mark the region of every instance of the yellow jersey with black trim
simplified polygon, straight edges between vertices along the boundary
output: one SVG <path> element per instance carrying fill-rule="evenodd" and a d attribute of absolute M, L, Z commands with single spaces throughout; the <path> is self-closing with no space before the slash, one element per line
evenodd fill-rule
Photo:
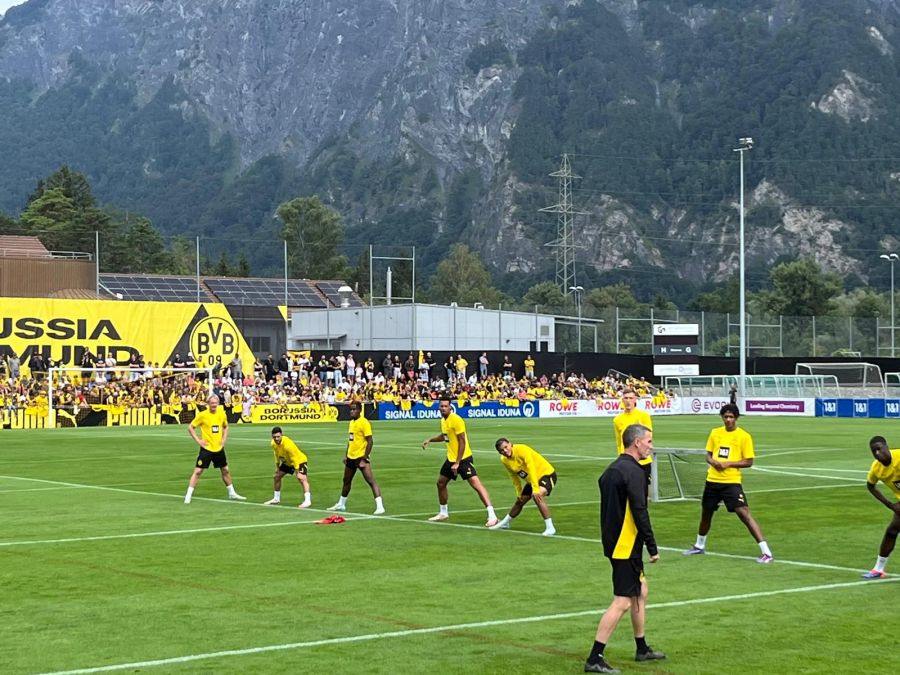
<path fill-rule="evenodd" d="M 468 437 L 464 420 L 457 414 L 451 412 L 447 418 L 441 418 L 441 429 L 444 439 L 447 444 L 447 459 L 451 462 L 455 462 L 459 459 L 465 459 L 471 457 L 472 453 L 469 446 Z M 462 454 L 460 454 L 458 434 L 465 434 L 465 448 L 462 449 Z"/>
<path fill-rule="evenodd" d="M 867 483 L 874 485 L 880 480 L 900 499 L 900 449 L 891 449 L 891 465 L 885 466 L 877 460 L 874 460 L 867 477 Z"/>
<path fill-rule="evenodd" d="M 634 424 L 640 424 L 647 427 L 652 431 L 653 429 L 651 416 L 645 411 L 639 410 L 636 408 L 629 412 L 625 411 L 618 414 L 613 420 L 617 454 L 620 455 L 624 453 L 623 434 L 626 428 Z M 644 460 L 640 460 L 638 464 L 645 465 L 652 463 L 652 457 L 649 457 Z"/>
<path fill-rule="evenodd" d="M 304 452 L 288 437 L 283 435 L 280 444 L 276 443 L 274 439 L 270 442 L 273 450 L 276 466 L 283 464 L 290 466 L 297 470 L 303 464 L 308 462 L 308 459 Z"/>
<path fill-rule="evenodd" d="M 227 417 L 223 407 L 219 406 L 214 413 L 207 409 L 199 412 L 190 423 L 192 427 L 200 429 L 201 436 L 207 443 L 207 450 L 211 452 L 218 452 L 222 450 L 224 432 L 228 425 Z"/>
<path fill-rule="evenodd" d="M 730 432 L 723 426 L 712 430 L 707 440 L 706 449 L 713 459 L 722 462 L 736 462 L 755 457 L 753 441 L 751 435 L 740 427 Z M 708 482 L 728 484 L 741 484 L 741 469 L 734 467 L 730 467 L 721 472 L 713 467 L 709 466 L 706 479 Z"/>
<path fill-rule="evenodd" d="M 365 456 L 367 445 L 367 437 L 372 437 L 373 433 L 370 421 L 361 414 L 359 418 L 349 423 L 349 438 L 347 452 L 348 459 L 357 459 Z"/>
<path fill-rule="evenodd" d="M 522 489 L 522 480 L 527 480 L 531 486 L 534 494 L 538 494 L 539 490 L 538 481 L 543 477 L 556 473 L 554 468 L 542 455 L 526 444 L 511 444 L 512 455 L 508 457 L 500 455 L 501 462 L 508 472 L 516 490 L 517 495 L 521 495 Z"/>

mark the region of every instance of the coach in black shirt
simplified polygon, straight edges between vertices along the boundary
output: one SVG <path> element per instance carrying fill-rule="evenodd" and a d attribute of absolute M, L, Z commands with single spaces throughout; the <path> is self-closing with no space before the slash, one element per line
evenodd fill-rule
<path fill-rule="evenodd" d="M 594 644 L 585 666 L 585 672 L 614 673 L 621 672 L 609 665 L 604 656 L 605 646 L 621 618 L 630 610 L 636 645 L 635 661 L 665 659 L 664 653 L 652 649 L 647 645 L 644 633 L 645 611 L 648 588 L 643 569 L 642 551 L 645 545 L 650 556 L 650 562 L 655 563 L 659 558 L 647 508 L 646 475 L 638 461 L 649 457 L 653 449 L 652 431 L 644 425 L 634 424 L 626 428 L 623 433 L 624 453 L 609 465 L 599 479 L 601 498 L 601 537 L 605 555 L 611 562 L 614 593 L 613 601 L 600 620 Z"/>

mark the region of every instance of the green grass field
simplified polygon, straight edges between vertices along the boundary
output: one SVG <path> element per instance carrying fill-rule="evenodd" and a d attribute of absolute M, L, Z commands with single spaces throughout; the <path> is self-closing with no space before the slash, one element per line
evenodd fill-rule
<path fill-rule="evenodd" d="M 227 450 L 236 485 L 247 503 L 229 502 L 217 471 L 206 472 L 190 506 L 181 502 L 196 452 L 185 427 L 0 432 L 0 580 L 3 590 L 0 672 L 317 673 L 444 673 L 581 672 L 600 614 L 611 598 L 610 568 L 599 547 L 597 478 L 613 453 L 611 420 L 469 421 L 477 468 L 501 516 L 515 496 L 492 445 L 500 434 L 534 446 L 556 465 L 560 481 L 549 500 L 559 536 L 544 539 L 538 512 L 530 505 L 507 533 L 484 530 L 484 512 L 473 490 L 458 482 L 450 486 L 451 521 L 437 524 L 425 520 L 436 511 L 435 477 L 444 455 L 437 445 L 422 452 L 420 442 L 438 431 L 437 423 L 375 422 L 374 468 L 383 490 L 388 517 L 372 517 L 373 497 L 360 476 L 354 484 L 345 525 L 316 525 L 339 496 L 346 424 L 285 428 L 309 455 L 314 509 L 300 511 L 300 486 L 288 476 L 280 508 L 260 505 L 271 497 L 273 464 L 266 427 L 234 425 Z M 695 541 L 699 502 L 655 503 L 650 510 L 662 557 L 649 571 L 648 642 L 670 656 L 663 662 L 636 665 L 630 622 L 623 619 L 606 652 L 612 664 L 634 673 L 742 673 L 897 672 L 884 655 L 896 646 L 897 575 L 880 582 L 861 582 L 859 574 L 870 568 L 891 513 L 869 496 L 863 484 L 871 459 L 866 440 L 875 433 L 896 437 L 896 422 L 867 420 L 748 418 L 741 420 L 757 441 L 757 467 L 744 473 L 749 502 L 772 547 L 777 562 L 768 566 L 755 564 L 758 548 L 736 517 L 721 510 L 713 524 L 706 557 L 684 559 L 679 551 Z M 701 447 L 717 418 L 657 418 L 656 446 Z M 900 560 L 893 560 L 887 571 L 900 573 Z"/>

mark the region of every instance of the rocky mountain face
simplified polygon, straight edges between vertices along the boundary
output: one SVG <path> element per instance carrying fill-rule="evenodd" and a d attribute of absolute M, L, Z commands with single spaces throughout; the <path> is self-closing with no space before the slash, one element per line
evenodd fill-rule
<path fill-rule="evenodd" d="M 479 251 L 498 279 L 515 289 L 552 277 L 552 258 L 544 244 L 555 237 L 556 217 L 538 211 L 558 201 L 556 180 L 549 177 L 566 151 L 581 179 L 574 182 L 578 273 L 591 284 L 650 274 L 664 288 L 695 287 L 730 276 L 735 268 L 738 178 L 734 144 L 739 136 L 754 136 L 758 145 L 747 158 L 748 253 L 759 273 L 781 258 L 812 257 L 827 269 L 864 282 L 873 251 L 898 244 L 892 210 L 900 174 L 898 138 L 900 16 L 894 1 L 572 0 L 32 0 L 9 11 L 0 24 L 0 114 L 11 123 L 0 134 L 8 158 L 0 173 L 0 209 L 15 216 L 37 179 L 66 162 L 86 172 L 104 201 L 146 213 L 163 232 L 223 232 L 248 239 L 273 227 L 271 215 L 280 199 L 315 191 L 344 215 L 350 242 L 416 245 L 427 271 L 453 241 L 463 240 Z"/>

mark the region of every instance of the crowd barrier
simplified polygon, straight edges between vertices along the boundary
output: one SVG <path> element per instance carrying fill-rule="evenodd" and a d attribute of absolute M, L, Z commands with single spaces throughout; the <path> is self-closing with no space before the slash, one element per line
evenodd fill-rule
<path fill-rule="evenodd" d="M 511 399 L 507 401 L 487 401 L 475 403 L 469 402 L 462 404 L 455 402 L 451 404 L 452 410 L 465 419 L 476 419 L 483 418 L 494 419 L 525 418 L 536 418 L 541 415 L 539 401 L 520 401 Z M 440 419 L 439 401 L 415 402 L 409 401 L 398 405 L 391 403 L 380 403 L 377 408 L 377 419 L 382 420 L 397 420 Z"/>
<path fill-rule="evenodd" d="M 817 417 L 858 418 L 900 418 L 900 398 L 825 398 L 816 400 L 815 413 Z"/>

